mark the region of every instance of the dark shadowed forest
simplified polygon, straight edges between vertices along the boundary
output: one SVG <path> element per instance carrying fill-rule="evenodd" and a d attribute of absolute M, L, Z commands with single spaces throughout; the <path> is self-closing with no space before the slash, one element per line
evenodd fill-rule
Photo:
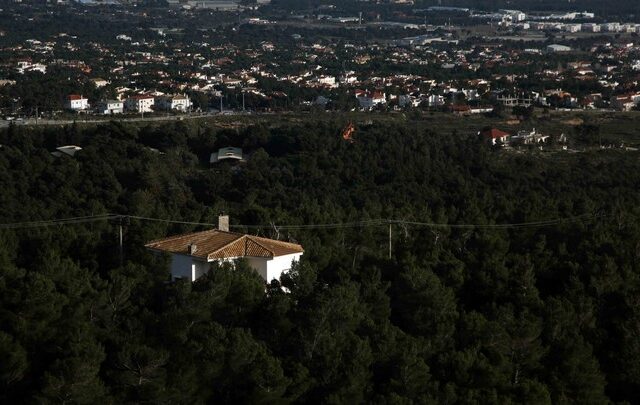
<path fill-rule="evenodd" d="M 411 123 L 359 123 L 352 144 L 340 138 L 343 122 L 308 120 L 300 123 L 227 128 L 179 123 L 135 128 L 113 122 L 95 127 L 10 128 L 0 133 L 0 224 L 21 223 L 0 226 L 0 402 L 5 403 L 380 403 L 501 404 L 636 403 L 640 389 L 640 164 L 637 154 L 610 150 L 575 153 L 507 152 L 491 148 L 472 135 L 449 133 Z M 42 226 L 31 221 L 114 214 L 215 224 L 220 213 L 230 214 L 233 230 L 302 243 L 306 251 L 301 263 L 279 281 L 267 286 L 244 262 L 219 266 L 197 282 L 169 282 L 168 260 L 145 251 L 144 242 L 170 234 L 206 229 L 205 225 L 189 225 L 127 218 Z M 241 146 L 249 156 L 245 164 L 208 165 L 210 152 L 225 146 Z M 67 143 L 83 147 L 74 157 L 53 157 L 50 152 Z M 276 225 L 348 224 L 325 228 L 282 228 Z M 123 225 L 123 256 L 119 249 L 119 225 Z M 391 258 L 388 223 L 366 220 L 396 220 L 391 226 Z M 237 225 L 265 225 L 256 229 Z"/>

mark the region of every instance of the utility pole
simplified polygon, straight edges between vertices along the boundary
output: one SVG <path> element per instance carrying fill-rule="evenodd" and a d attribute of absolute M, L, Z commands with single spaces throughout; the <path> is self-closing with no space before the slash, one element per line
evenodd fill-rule
<path fill-rule="evenodd" d="M 393 258 L 392 257 L 392 224 L 393 223 L 389 222 L 389 241 L 388 239 L 389 247 L 388 245 L 389 251 L 389 259 Z"/>
<path fill-rule="evenodd" d="M 121 216 L 119 219 L 119 250 L 120 266 L 124 265 L 123 264 L 123 219 Z"/>

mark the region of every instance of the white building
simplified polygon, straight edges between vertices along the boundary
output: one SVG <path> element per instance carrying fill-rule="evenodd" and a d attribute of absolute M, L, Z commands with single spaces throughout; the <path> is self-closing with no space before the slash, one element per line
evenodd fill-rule
<path fill-rule="evenodd" d="M 492 146 L 498 145 L 505 146 L 508 142 L 510 137 L 511 137 L 509 133 L 500 130 L 495 128 L 488 128 L 484 130 L 477 133 L 481 137 Z"/>
<path fill-rule="evenodd" d="M 105 115 L 120 114 L 124 113 L 124 102 L 119 100 L 104 100 L 97 103 L 96 110 L 97 113 Z"/>
<path fill-rule="evenodd" d="M 398 103 L 399 107 L 403 108 L 408 107 L 418 107 L 420 104 L 422 100 L 412 95 L 399 95 L 398 98 Z"/>
<path fill-rule="evenodd" d="M 620 23 L 616 22 L 610 22 L 612 23 L 608 23 L 602 24 L 602 29 L 607 32 L 618 32 L 621 30 L 621 26 Z"/>
<path fill-rule="evenodd" d="M 70 110 L 77 111 L 83 111 L 88 109 L 89 107 L 88 99 L 83 97 L 82 95 L 68 95 L 65 101 L 65 108 Z"/>
<path fill-rule="evenodd" d="M 250 266 L 268 283 L 274 280 L 279 280 L 281 275 L 289 271 L 293 263 L 299 261 L 304 251 L 301 245 L 266 238 L 214 229 L 206 231 L 170 237 L 150 242 L 144 246 L 153 251 L 171 254 L 171 280 L 184 279 L 194 281 L 206 274 L 211 268 L 212 262 L 223 262 L 241 258 L 245 258 Z"/>
<path fill-rule="evenodd" d="M 50 153 L 54 156 L 57 157 L 68 156 L 72 157 L 79 151 L 83 149 L 79 146 L 73 145 L 68 145 L 64 146 L 56 147 L 56 151 Z"/>
<path fill-rule="evenodd" d="M 517 10 L 513 10 L 501 9 L 503 10 L 499 10 L 499 13 L 508 18 L 510 21 L 515 22 L 521 22 L 527 19 L 527 15 L 521 11 Z"/>
<path fill-rule="evenodd" d="M 591 23 L 585 23 L 583 24 L 582 25 L 582 31 L 587 32 L 595 33 L 596 32 L 600 32 L 601 30 L 601 28 L 599 24 Z"/>
<path fill-rule="evenodd" d="M 581 26 L 580 24 L 567 24 L 565 25 L 564 26 L 564 30 L 567 32 L 573 33 L 580 32 L 582 27 Z"/>
<path fill-rule="evenodd" d="M 549 137 L 548 135 L 543 135 L 537 132 L 536 132 L 535 127 L 532 131 L 528 131 L 524 130 L 519 131 L 517 135 L 511 137 L 509 141 L 513 144 L 521 144 L 525 145 L 545 143 Z"/>
<path fill-rule="evenodd" d="M 331 87 L 337 87 L 336 80 L 335 76 L 323 76 L 325 75 L 318 77 L 316 80 L 319 85 Z"/>
<path fill-rule="evenodd" d="M 47 69 L 47 66 L 43 64 L 39 63 L 32 63 L 29 61 L 19 61 L 16 69 L 18 73 L 23 74 L 26 72 L 41 72 L 39 73 L 45 74 Z"/>
<path fill-rule="evenodd" d="M 444 97 L 441 95 L 434 94 L 430 94 L 427 99 L 428 105 L 430 107 L 435 107 L 444 105 L 445 103 Z"/>
<path fill-rule="evenodd" d="M 567 46 L 556 44 L 551 44 L 553 45 L 548 45 L 545 50 L 549 53 L 559 53 L 568 52 L 572 51 L 572 48 Z"/>
<path fill-rule="evenodd" d="M 220 148 L 217 152 L 215 152 L 210 155 L 210 164 L 221 162 L 220 161 L 228 160 L 243 161 L 243 152 L 241 148 L 230 147 Z"/>
<path fill-rule="evenodd" d="M 110 83 L 106 80 L 101 78 L 93 78 L 95 79 L 91 79 L 91 80 L 94 84 L 96 88 L 100 88 L 108 85 Z"/>
<path fill-rule="evenodd" d="M 127 110 L 134 111 L 142 113 L 148 112 L 152 112 L 155 101 L 154 96 L 150 95 L 134 95 L 128 98 L 127 98 L 124 105 Z"/>
<path fill-rule="evenodd" d="M 187 96 L 162 96 L 157 98 L 156 99 L 156 106 L 160 109 L 169 111 L 173 111 L 188 112 L 192 104 L 190 100 Z"/>
<path fill-rule="evenodd" d="M 378 91 L 368 92 L 360 90 L 356 90 L 355 95 L 361 109 L 365 110 L 369 110 L 377 106 L 386 104 L 386 96 L 384 92 Z"/>

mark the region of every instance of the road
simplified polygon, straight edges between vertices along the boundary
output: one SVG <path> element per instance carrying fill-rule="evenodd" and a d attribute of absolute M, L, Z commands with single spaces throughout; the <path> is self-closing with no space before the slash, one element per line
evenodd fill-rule
<path fill-rule="evenodd" d="M 118 117 L 114 116 L 102 118 L 80 117 L 74 120 L 63 120 L 37 119 L 33 118 L 22 120 L 0 121 L 0 128 L 4 128 L 9 127 L 11 123 L 22 126 L 49 125 L 69 125 L 74 123 L 83 124 L 94 124 L 107 123 L 111 121 L 126 122 L 147 122 L 170 121 L 186 120 L 204 118 L 220 117 L 243 114 L 231 111 L 227 112 L 222 113 L 217 112 L 213 113 L 187 114 L 182 115 L 160 116 L 134 117 Z"/>

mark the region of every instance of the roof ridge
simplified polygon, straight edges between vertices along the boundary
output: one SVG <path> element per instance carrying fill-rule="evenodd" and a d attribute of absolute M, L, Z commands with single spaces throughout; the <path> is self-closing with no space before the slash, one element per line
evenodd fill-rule
<path fill-rule="evenodd" d="M 275 256 L 275 252 L 263 245 L 257 241 L 253 239 L 254 237 L 250 235 L 246 235 L 247 238 L 261 247 L 271 254 L 273 256 Z"/>
<path fill-rule="evenodd" d="M 190 236 L 198 235 L 206 233 L 215 232 L 241 236 L 244 235 L 236 232 L 224 231 L 214 228 L 213 229 L 209 229 L 201 231 L 195 232 L 188 232 L 163 238 L 155 239 L 146 243 L 145 246 L 156 243 L 161 242 L 166 242 L 181 238 L 186 236 Z"/>
<path fill-rule="evenodd" d="M 214 255 L 222 250 L 239 241 L 243 238 L 247 238 L 247 235 L 240 234 L 236 234 L 231 232 L 219 231 L 221 232 L 229 234 L 238 235 L 238 237 L 232 240 L 226 244 L 215 250 L 207 254 L 207 260 L 210 256 Z M 245 251 L 246 253 L 246 249 L 245 247 Z"/>
<path fill-rule="evenodd" d="M 265 240 L 271 242 L 273 242 L 285 245 L 294 246 L 301 246 L 300 244 L 291 242 L 284 241 L 262 237 L 256 236 L 250 236 L 253 238 L 257 238 L 261 240 Z"/>

